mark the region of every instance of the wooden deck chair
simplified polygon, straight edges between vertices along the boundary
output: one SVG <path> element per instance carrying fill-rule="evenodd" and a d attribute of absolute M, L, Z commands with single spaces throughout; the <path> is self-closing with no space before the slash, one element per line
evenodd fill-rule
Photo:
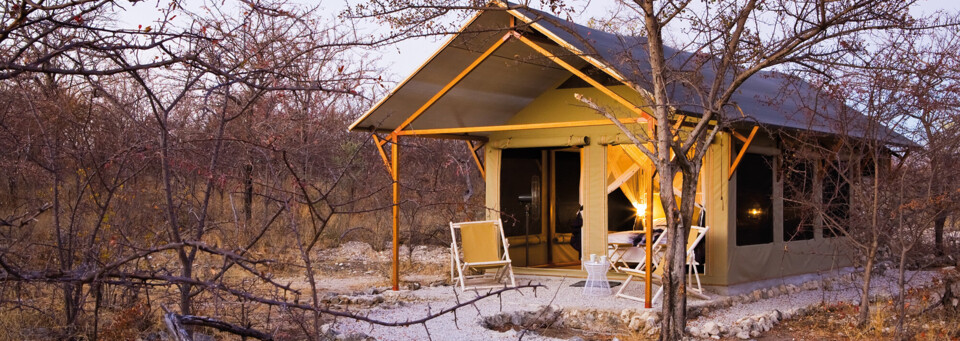
<path fill-rule="evenodd" d="M 703 239 L 708 231 L 709 227 L 691 226 L 688 238 L 686 250 L 686 259 L 688 276 L 695 277 L 697 285 L 695 289 L 691 288 L 686 291 L 694 293 L 703 298 L 703 291 L 700 280 L 699 274 L 696 270 L 697 263 L 695 259 L 694 250 Z M 662 282 L 663 268 L 660 264 L 660 260 L 664 258 L 665 247 L 661 247 L 654 255 L 651 263 L 653 268 L 651 275 L 653 284 L 659 287 L 655 294 L 652 297 L 652 302 L 656 302 L 663 292 Z M 644 262 L 642 262 L 635 267 L 631 268 L 620 268 L 620 270 L 628 274 L 628 278 L 617 292 L 616 297 L 621 297 L 638 301 L 643 301 L 642 297 L 631 296 L 624 293 L 625 289 L 635 276 L 641 279 L 645 277 L 647 269 L 644 269 Z M 664 232 L 661 236 L 661 238 L 667 234 Z M 659 237 L 657 243 L 661 242 Z"/>
<path fill-rule="evenodd" d="M 462 290 L 466 290 L 467 286 L 466 281 L 472 279 L 493 278 L 497 284 L 481 286 L 471 286 L 472 289 L 493 288 L 503 287 L 503 284 L 499 284 L 505 277 L 509 276 L 509 286 L 516 286 L 512 265 L 508 250 L 509 246 L 503 230 L 502 221 L 498 219 L 485 221 L 450 223 L 452 240 L 451 247 L 451 279 L 456 280 Z M 480 271 L 481 275 L 468 275 L 471 269 Z M 487 270 L 498 269 L 494 274 L 489 274 Z M 459 231 L 459 244 L 457 231 Z"/>

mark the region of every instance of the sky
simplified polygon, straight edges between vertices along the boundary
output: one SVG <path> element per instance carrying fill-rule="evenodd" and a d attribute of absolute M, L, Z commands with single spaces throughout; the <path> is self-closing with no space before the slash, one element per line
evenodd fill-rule
<path fill-rule="evenodd" d="M 384 70 L 383 77 L 387 84 L 400 82 L 428 59 L 449 37 L 432 36 L 428 37 L 405 40 L 398 43 L 374 48 L 359 52 L 366 58 L 378 60 L 378 65 Z M 158 0 L 124 5 L 125 10 L 119 14 L 120 25 L 135 28 L 139 25 L 147 26 L 159 18 L 158 6 L 165 6 L 165 2 Z M 567 2 L 573 9 L 571 18 L 575 22 L 583 24 L 592 18 L 605 18 L 616 8 L 615 0 L 571 0 Z M 337 16 L 348 7 L 363 2 L 359 0 L 292 0 L 296 3 L 311 7 L 316 6 L 319 13 L 331 22 L 347 23 Z M 915 8 L 915 16 L 941 10 L 953 12 L 960 10 L 960 0 L 920 0 L 919 6 Z M 387 29 L 375 20 L 366 20 L 354 24 L 362 32 L 376 32 Z M 531 6 L 535 7 L 540 1 L 531 1 Z M 199 2 L 190 2 L 194 7 Z"/>
<path fill-rule="evenodd" d="M 399 82 L 429 59 L 436 50 L 440 48 L 447 37 L 434 37 L 411 39 L 396 44 L 371 51 L 371 55 L 381 58 L 380 65 L 385 68 L 384 79 L 393 82 Z M 572 1 L 574 12 L 572 16 L 573 21 L 582 24 L 586 23 L 591 18 L 602 18 L 610 13 L 615 7 L 615 0 L 582 0 L 580 1 Z M 940 10 L 956 12 L 960 9 L 960 0 L 921 0 L 913 15 L 918 16 Z"/>

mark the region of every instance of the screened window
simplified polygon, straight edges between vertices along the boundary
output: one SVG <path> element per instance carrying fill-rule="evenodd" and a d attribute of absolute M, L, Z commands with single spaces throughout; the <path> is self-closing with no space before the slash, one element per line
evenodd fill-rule
<path fill-rule="evenodd" d="M 773 184 L 773 171 L 771 165 L 771 157 L 763 155 L 746 153 L 736 169 L 737 176 L 736 195 L 736 245 L 750 245 L 770 243 L 773 241 L 773 206 L 772 202 Z"/>
<path fill-rule="evenodd" d="M 847 228 L 849 221 L 850 199 L 850 187 L 849 183 L 844 175 L 846 164 L 841 162 L 836 162 L 832 163 L 827 163 L 825 175 L 822 188 L 822 197 L 824 208 L 825 217 L 823 233 L 823 237 L 834 237 L 844 234 L 841 230 Z"/>
<path fill-rule="evenodd" d="M 814 239 L 814 216 L 809 209 L 803 209 L 812 202 L 814 167 L 813 163 L 808 160 L 789 159 L 785 156 L 782 169 L 783 179 L 783 237 L 783 241 L 802 240 Z"/>
<path fill-rule="evenodd" d="M 555 231 L 558 233 L 570 233 L 574 232 L 572 225 L 580 206 L 579 200 L 580 182 L 580 155 L 579 151 L 557 151 L 555 154 L 555 174 L 556 226 Z"/>
<path fill-rule="evenodd" d="M 542 152 L 538 149 L 506 149 L 502 151 L 500 203 L 501 207 L 501 218 L 504 225 L 505 235 L 510 236 L 520 236 L 525 235 L 526 228 L 525 206 L 518 200 L 519 196 L 531 195 L 531 182 L 540 181 L 542 169 Z M 541 230 L 541 221 L 539 212 L 531 212 L 529 227 L 530 234 L 539 234 Z"/>

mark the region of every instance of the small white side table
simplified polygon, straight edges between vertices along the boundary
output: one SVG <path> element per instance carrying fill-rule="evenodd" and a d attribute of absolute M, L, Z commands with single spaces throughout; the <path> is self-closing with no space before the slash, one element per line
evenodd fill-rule
<path fill-rule="evenodd" d="M 610 262 L 588 262 L 581 263 L 587 272 L 588 276 L 583 289 L 583 295 L 588 296 L 604 296 L 612 294 L 612 292 L 607 277 L 607 272 L 610 267 Z"/>

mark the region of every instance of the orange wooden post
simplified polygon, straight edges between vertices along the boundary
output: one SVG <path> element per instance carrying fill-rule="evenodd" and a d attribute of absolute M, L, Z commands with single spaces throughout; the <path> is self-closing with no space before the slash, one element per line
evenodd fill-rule
<path fill-rule="evenodd" d="M 506 34 L 498 40 L 475 60 L 463 70 L 440 90 L 429 99 L 400 125 L 396 127 L 390 135 L 395 136 L 408 126 L 442 97 L 463 79 L 468 75 L 488 57 L 493 54 L 496 50 L 512 36 L 512 32 Z"/>
<path fill-rule="evenodd" d="M 416 130 L 403 130 L 396 133 L 396 135 L 407 136 L 416 136 L 446 134 L 460 134 L 484 132 L 491 132 L 545 129 L 559 128 L 582 127 L 613 125 L 614 123 L 608 119 L 599 119 L 595 120 L 570 121 L 562 122 L 556 122 L 517 124 L 467 127 L 449 128 L 422 129 Z M 619 121 L 624 124 L 632 124 L 647 121 L 645 118 L 620 118 Z"/>
<path fill-rule="evenodd" d="M 541 54 L 588 83 L 595 88 L 629 109 L 638 115 L 645 118 L 654 119 L 651 115 L 645 112 L 635 105 L 601 84 L 601 83 L 590 77 L 578 69 L 567 63 L 544 48 L 513 30 L 513 35 L 518 39 Z"/>
<path fill-rule="evenodd" d="M 729 169 L 728 176 L 728 180 L 731 179 L 739 163 L 746 152 L 757 132 L 760 126 L 754 126 L 751 131 L 744 144 Z"/>
<path fill-rule="evenodd" d="M 399 185 L 399 137 L 395 136 L 392 139 L 391 153 L 392 157 L 391 167 L 392 185 L 393 189 L 392 222 L 393 237 L 392 241 L 393 249 L 393 265 L 392 283 L 394 292 L 399 290 L 399 204 L 400 200 L 399 193 L 400 188 Z"/>
<path fill-rule="evenodd" d="M 471 140 L 465 140 L 472 157 L 475 162 L 482 177 L 486 180 L 485 171 L 485 167 L 484 163 L 480 159 L 478 153 L 485 144 L 482 142 L 478 142 L 475 146 Z"/>

